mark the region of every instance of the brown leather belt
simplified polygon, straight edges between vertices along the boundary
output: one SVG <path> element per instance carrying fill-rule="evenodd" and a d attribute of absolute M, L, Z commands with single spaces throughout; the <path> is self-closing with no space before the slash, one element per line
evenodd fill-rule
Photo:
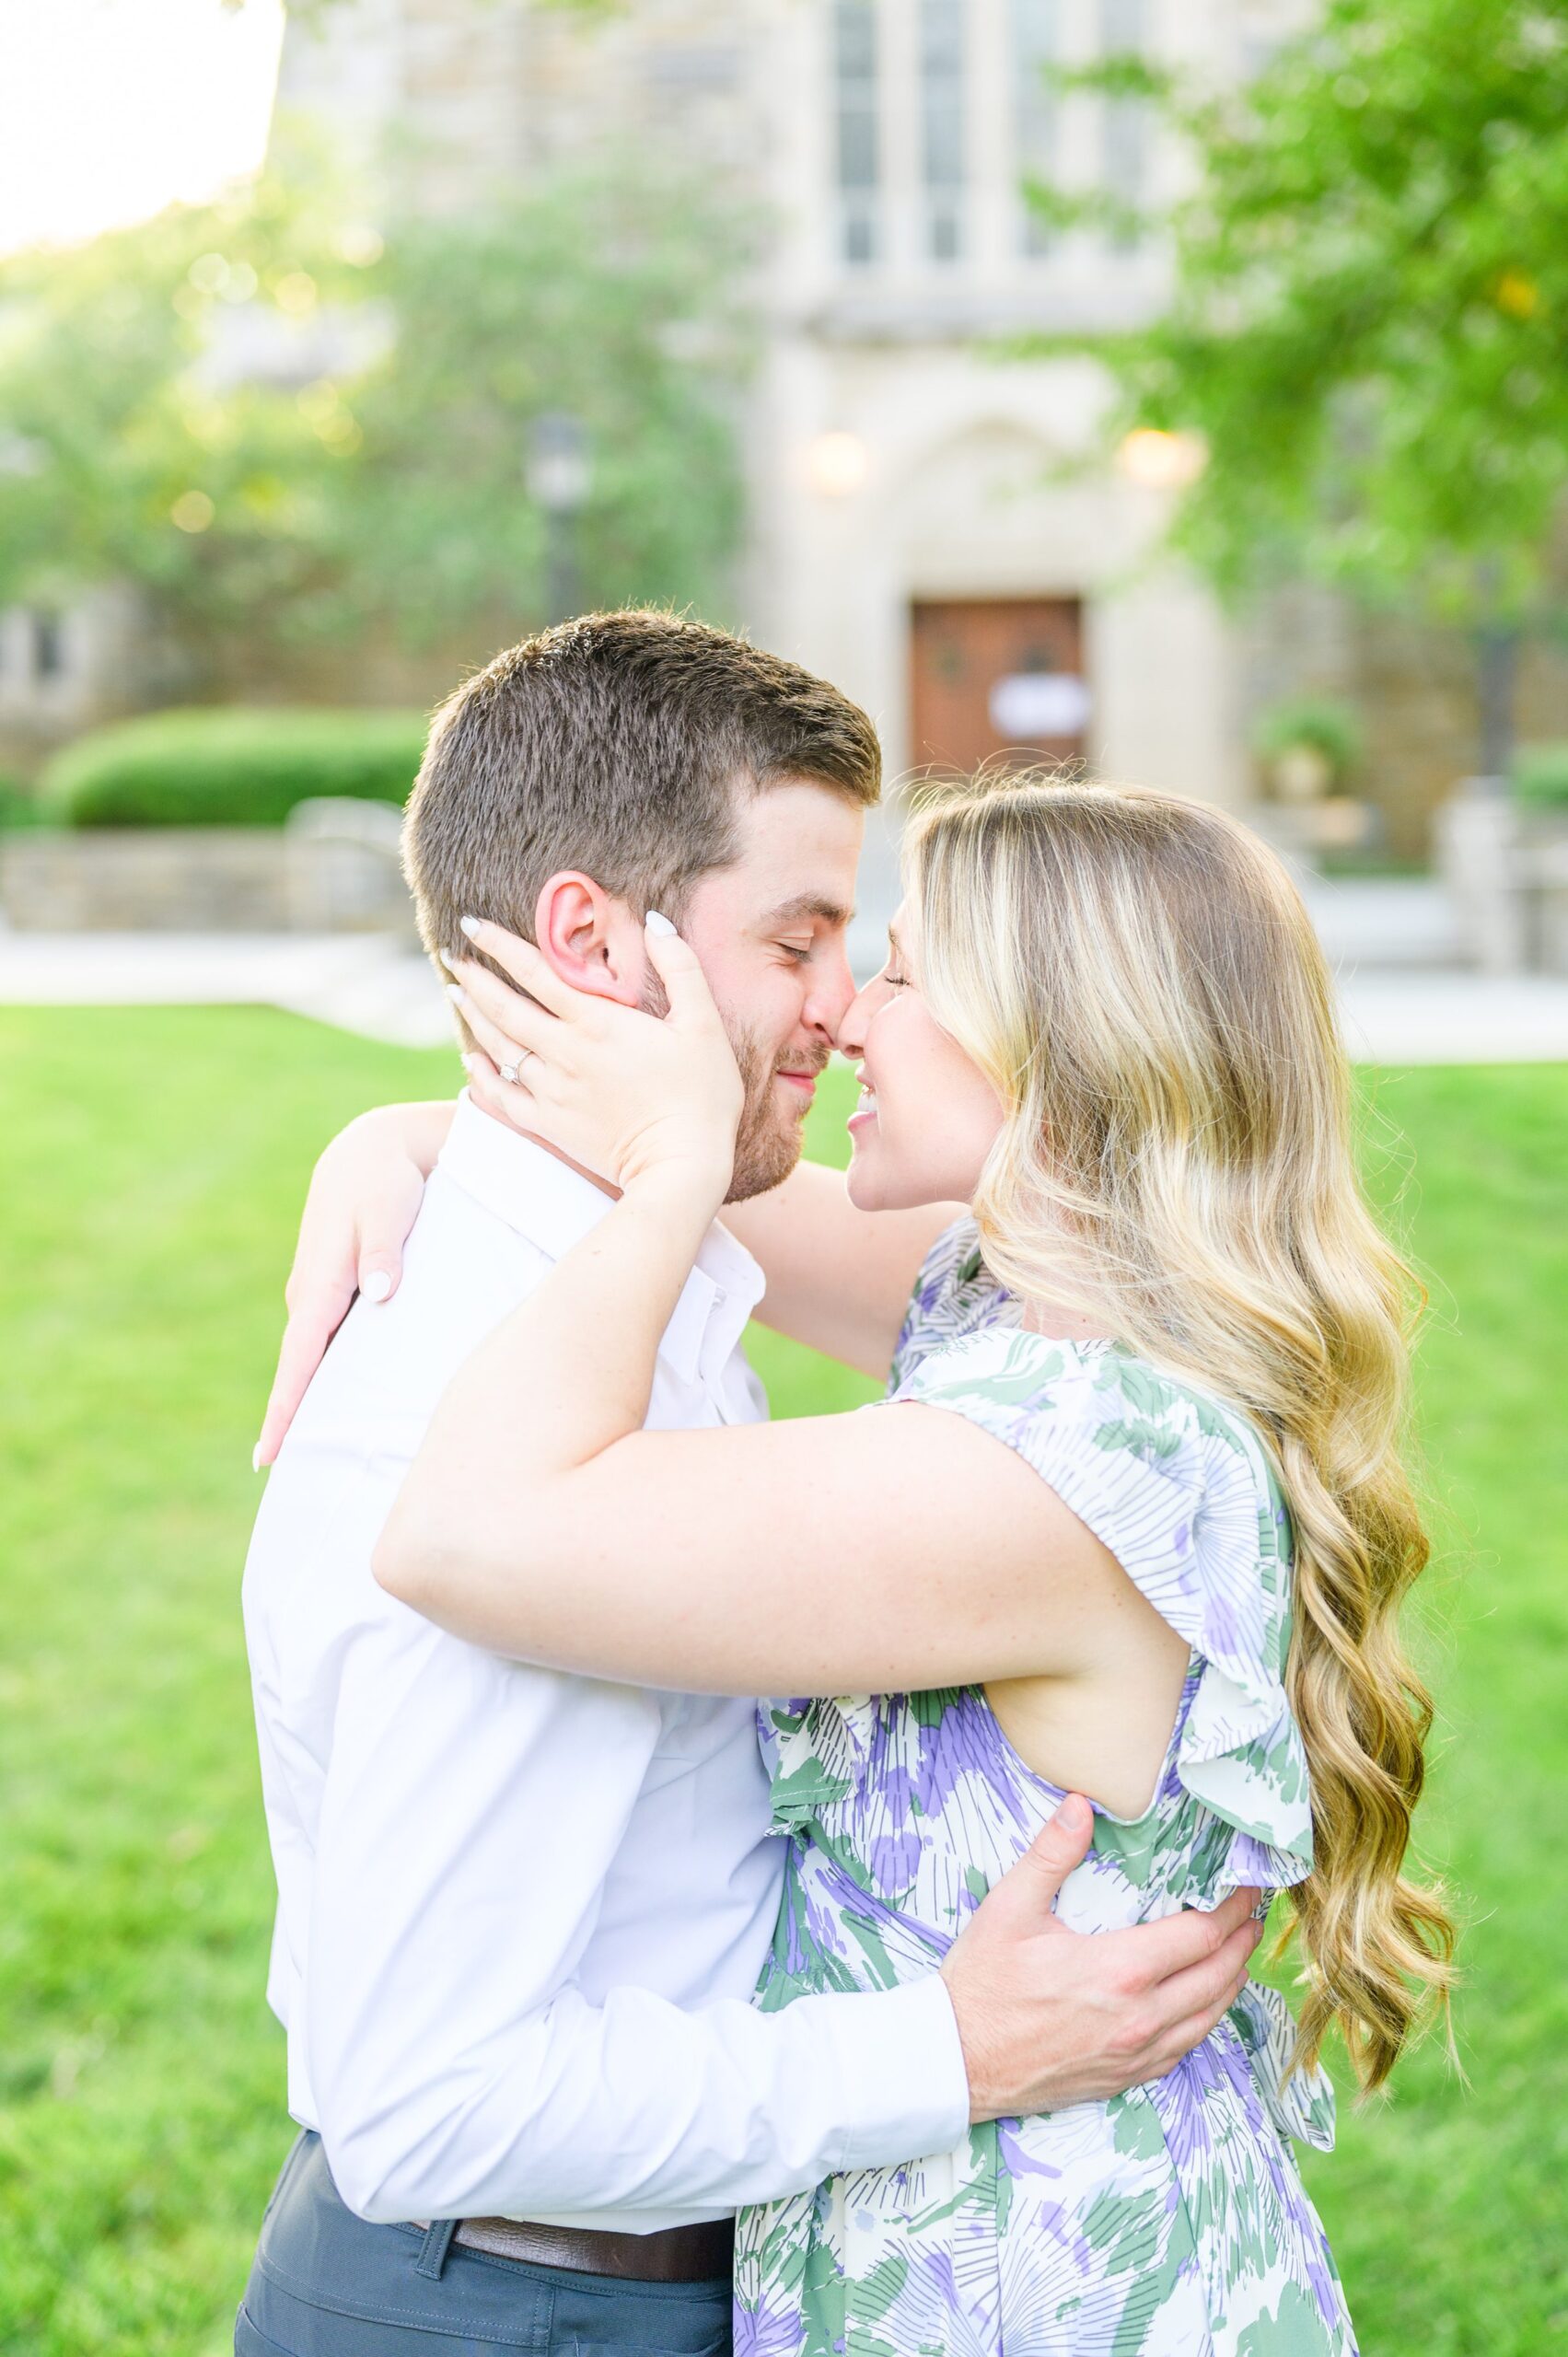
<path fill-rule="evenodd" d="M 456 2228 L 452 2240 L 458 2245 L 511 2260 L 630 2280 L 658 2282 L 688 2282 L 729 2275 L 733 2264 L 734 2223 L 732 2219 L 687 2225 L 643 2235 L 555 2227 L 501 2218 L 462 2220 Z"/>

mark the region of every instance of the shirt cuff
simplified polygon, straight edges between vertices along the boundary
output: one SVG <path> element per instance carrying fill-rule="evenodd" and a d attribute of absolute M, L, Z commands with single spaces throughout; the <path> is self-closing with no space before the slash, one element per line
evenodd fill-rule
<path fill-rule="evenodd" d="M 883 2167 L 953 2149 L 966 2138 L 970 2125 L 970 2090 L 955 2012 L 941 1975 L 934 1970 L 892 1990 L 854 1997 L 842 2010 L 840 2042 L 844 2101 L 843 2169 Z"/>

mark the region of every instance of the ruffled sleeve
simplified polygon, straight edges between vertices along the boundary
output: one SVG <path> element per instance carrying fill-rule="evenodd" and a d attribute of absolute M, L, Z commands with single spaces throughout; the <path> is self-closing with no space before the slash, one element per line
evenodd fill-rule
<path fill-rule="evenodd" d="M 1205 1903 L 1245 1883 L 1278 1889 L 1303 1880 L 1312 1861 L 1307 1757 L 1282 1684 L 1290 1631 L 1290 1526 L 1258 1439 L 1242 1417 L 1108 1343 L 1072 1344 L 995 1325 L 923 1353 L 890 1398 L 956 1411 L 996 1435 L 1031 1465 L 1115 1557 L 1143 1594 L 1189 1645 L 1200 1673 L 1179 1736 L 1173 1765 L 1181 1788 L 1234 1832 L 1223 1861 L 1211 1860 Z"/>

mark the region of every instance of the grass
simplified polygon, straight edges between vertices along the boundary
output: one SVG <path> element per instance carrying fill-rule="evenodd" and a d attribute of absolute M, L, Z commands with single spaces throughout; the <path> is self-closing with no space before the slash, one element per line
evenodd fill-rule
<path fill-rule="evenodd" d="M 448 1087 L 449 1060 L 380 1048 L 260 1009 L 0 1013 L 0 1152 L 4 1167 L 0 1527 L 0 2349 L 9 2357 L 220 2357 L 270 2180 L 287 2142 L 281 2038 L 261 2002 L 272 1893 L 260 1811 L 236 1588 L 257 1488 L 248 1464 L 278 1329 L 280 1284 L 309 1161 L 331 1130 L 367 1103 Z M 1567 2346 L 1568 2005 L 1562 1966 L 1562 1798 L 1567 1764 L 1568 1550 L 1560 1338 L 1568 1304 L 1563 1187 L 1568 1067 L 1516 1067 L 1377 1076 L 1379 1127 L 1403 1134 L 1419 1177 L 1406 1205 L 1437 1306 L 1420 1367 L 1426 1456 L 1442 1535 L 1423 1638 L 1443 1708 L 1426 1844 L 1462 1894 L 1468 1923 L 1458 2025 L 1468 2093 L 1430 2048 L 1402 2069 L 1393 2102 L 1345 2120 L 1339 2154 L 1310 2167 L 1366 2351 L 1387 2357 L 1525 2357 Z M 765 1336 L 757 1355 L 781 1412 L 857 1402 L 870 1387 Z M 828 1095 L 816 1144 L 828 1153 L 842 1104 Z M 1398 1184 L 1404 1146 L 1379 1171 L 1385 1192 Z"/>

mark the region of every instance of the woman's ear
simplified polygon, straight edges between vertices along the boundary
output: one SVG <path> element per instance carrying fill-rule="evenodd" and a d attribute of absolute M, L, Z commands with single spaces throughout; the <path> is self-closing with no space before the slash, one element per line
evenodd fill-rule
<path fill-rule="evenodd" d="M 635 1006 L 642 999 L 646 973 L 646 954 L 642 924 L 622 901 L 612 898 L 590 877 L 580 871 L 563 871 L 551 877 L 540 891 L 535 911 L 535 940 L 554 971 L 573 988 Z"/>

